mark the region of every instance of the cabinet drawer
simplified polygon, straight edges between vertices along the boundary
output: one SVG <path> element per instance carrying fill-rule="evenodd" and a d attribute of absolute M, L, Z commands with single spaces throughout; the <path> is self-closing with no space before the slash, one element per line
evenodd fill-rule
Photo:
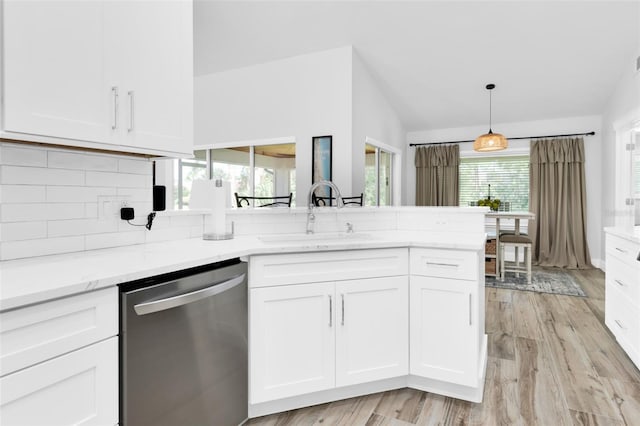
<path fill-rule="evenodd" d="M 640 253 L 640 245 L 631 241 L 613 235 L 607 234 L 606 239 L 606 244 L 607 262 L 610 255 L 615 257 L 627 264 L 635 268 L 638 273 L 640 273 L 640 261 L 637 260 Z"/>
<path fill-rule="evenodd" d="M 277 255 L 264 255 L 251 257 L 249 264 L 249 286 L 253 288 L 280 285 L 353 279 L 403 275 L 408 274 L 408 248 L 395 248 L 393 249 L 357 250 L 305 253 Z"/>
<path fill-rule="evenodd" d="M 605 313 L 605 322 L 615 336 L 619 343 L 629 354 L 633 358 L 640 350 L 640 311 L 637 306 L 633 305 L 616 287 L 606 286 Z"/>
<path fill-rule="evenodd" d="M 478 262 L 478 254 L 475 252 L 439 249 L 412 248 L 410 252 L 410 275 L 417 275 L 467 280 L 477 280 L 479 267 Z"/>
<path fill-rule="evenodd" d="M 105 289 L 82 294 L 5 312 L 0 315 L 0 375 L 3 376 L 12 372 L 55 357 L 117 334 L 118 330 L 118 291 L 117 286 Z"/>
<path fill-rule="evenodd" d="M 640 271 L 615 257 L 611 255 L 607 255 L 606 285 L 615 287 L 630 301 L 637 306 L 640 306 Z"/>
<path fill-rule="evenodd" d="M 0 425 L 115 425 L 118 421 L 118 339 L 114 337 L 72 352 L 37 365 L 11 374 L 0 379 Z"/>

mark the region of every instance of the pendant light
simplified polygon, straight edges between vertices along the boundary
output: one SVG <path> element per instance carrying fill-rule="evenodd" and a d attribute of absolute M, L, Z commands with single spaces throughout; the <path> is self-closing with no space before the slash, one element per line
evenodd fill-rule
<path fill-rule="evenodd" d="M 489 90 L 490 102 L 490 125 L 489 132 L 480 136 L 474 141 L 473 148 L 475 151 L 482 152 L 488 152 L 502 150 L 507 148 L 508 144 L 507 139 L 501 134 L 497 133 L 493 133 L 491 127 L 491 91 L 495 88 L 495 84 L 487 84 L 485 89 Z"/>

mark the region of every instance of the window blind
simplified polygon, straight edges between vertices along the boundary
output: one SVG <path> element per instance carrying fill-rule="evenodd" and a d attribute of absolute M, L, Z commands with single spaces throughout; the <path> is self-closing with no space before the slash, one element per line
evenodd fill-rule
<path fill-rule="evenodd" d="M 519 211 L 529 211 L 529 156 L 501 156 L 499 157 L 475 157 L 461 158 L 459 169 L 459 198 L 460 206 L 469 206 L 481 199 L 487 199 L 490 185 L 491 199 L 500 199 L 502 210 Z"/>

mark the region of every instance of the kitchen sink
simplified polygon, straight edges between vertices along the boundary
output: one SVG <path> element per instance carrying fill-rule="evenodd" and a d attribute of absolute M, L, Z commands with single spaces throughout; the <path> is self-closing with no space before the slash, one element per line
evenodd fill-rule
<path fill-rule="evenodd" d="M 372 239 L 373 235 L 369 233 L 362 233 L 358 232 L 350 233 L 342 232 L 344 233 L 322 233 L 306 234 L 302 233 L 294 234 L 281 234 L 260 236 L 258 239 L 267 244 L 275 244 L 308 243 L 314 244 L 319 243 L 337 243 L 366 240 Z"/>

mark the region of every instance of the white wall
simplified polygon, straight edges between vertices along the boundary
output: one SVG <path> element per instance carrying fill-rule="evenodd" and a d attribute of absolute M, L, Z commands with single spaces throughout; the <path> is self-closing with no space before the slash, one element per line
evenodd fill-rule
<path fill-rule="evenodd" d="M 585 168 L 587 192 L 587 238 L 591 256 L 595 266 L 599 266 L 601 257 L 603 241 L 602 230 L 602 175 L 603 165 L 601 161 L 603 143 L 601 128 L 602 119 L 599 115 L 558 119 L 507 123 L 494 123 L 492 127 L 497 132 L 513 137 L 577 133 L 592 131 L 596 132 L 596 136 L 588 136 L 584 138 L 585 153 Z M 407 136 L 408 143 L 416 143 L 440 141 L 470 140 L 487 131 L 487 125 L 479 126 L 430 130 L 417 132 L 410 132 Z M 406 159 L 407 205 L 415 205 L 415 169 L 414 162 L 415 148 L 408 148 Z M 529 140 L 509 141 L 509 148 L 496 154 L 504 155 L 516 151 L 528 150 L 530 144 Z M 459 144 L 461 151 L 472 151 L 472 143 Z"/>
<path fill-rule="evenodd" d="M 602 121 L 602 133 L 603 141 L 601 153 L 602 175 L 602 223 L 603 227 L 614 225 L 619 214 L 615 210 L 616 176 L 616 135 L 614 131 L 614 123 L 626 120 L 640 120 L 640 72 L 635 72 L 635 62 L 640 53 L 640 44 L 637 51 L 625 64 L 621 77 L 604 110 Z M 603 260 L 605 247 L 603 243 L 601 254 Z"/>
<path fill-rule="evenodd" d="M 195 82 L 195 145 L 200 145 L 293 136 L 296 141 L 296 182 L 298 197 L 306 195 L 311 182 L 312 136 L 333 135 L 333 180 L 344 194 L 351 194 L 352 129 L 351 125 L 352 103 L 352 48 L 349 46 L 285 59 L 233 70 L 196 77 Z"/>
<path fill-rule="evenodd" d="M 406 155 L 406 132 L 397 114 L 379 88 L 356 51 L 354 51 L 353 58 L 353 111 L 352 170 L 353 194 L 364 192 L 365 142 L 367 137 L 372 138 L 387 145 L 395 147 L 401 151 L 403 159 Z M 406 199 L 405 188 L 405 181 L 401 183 L 402 193 L 398 204 L 403 204 Z M 404 180 L 405 173 L 400 173 L 402 181 Z"/>

